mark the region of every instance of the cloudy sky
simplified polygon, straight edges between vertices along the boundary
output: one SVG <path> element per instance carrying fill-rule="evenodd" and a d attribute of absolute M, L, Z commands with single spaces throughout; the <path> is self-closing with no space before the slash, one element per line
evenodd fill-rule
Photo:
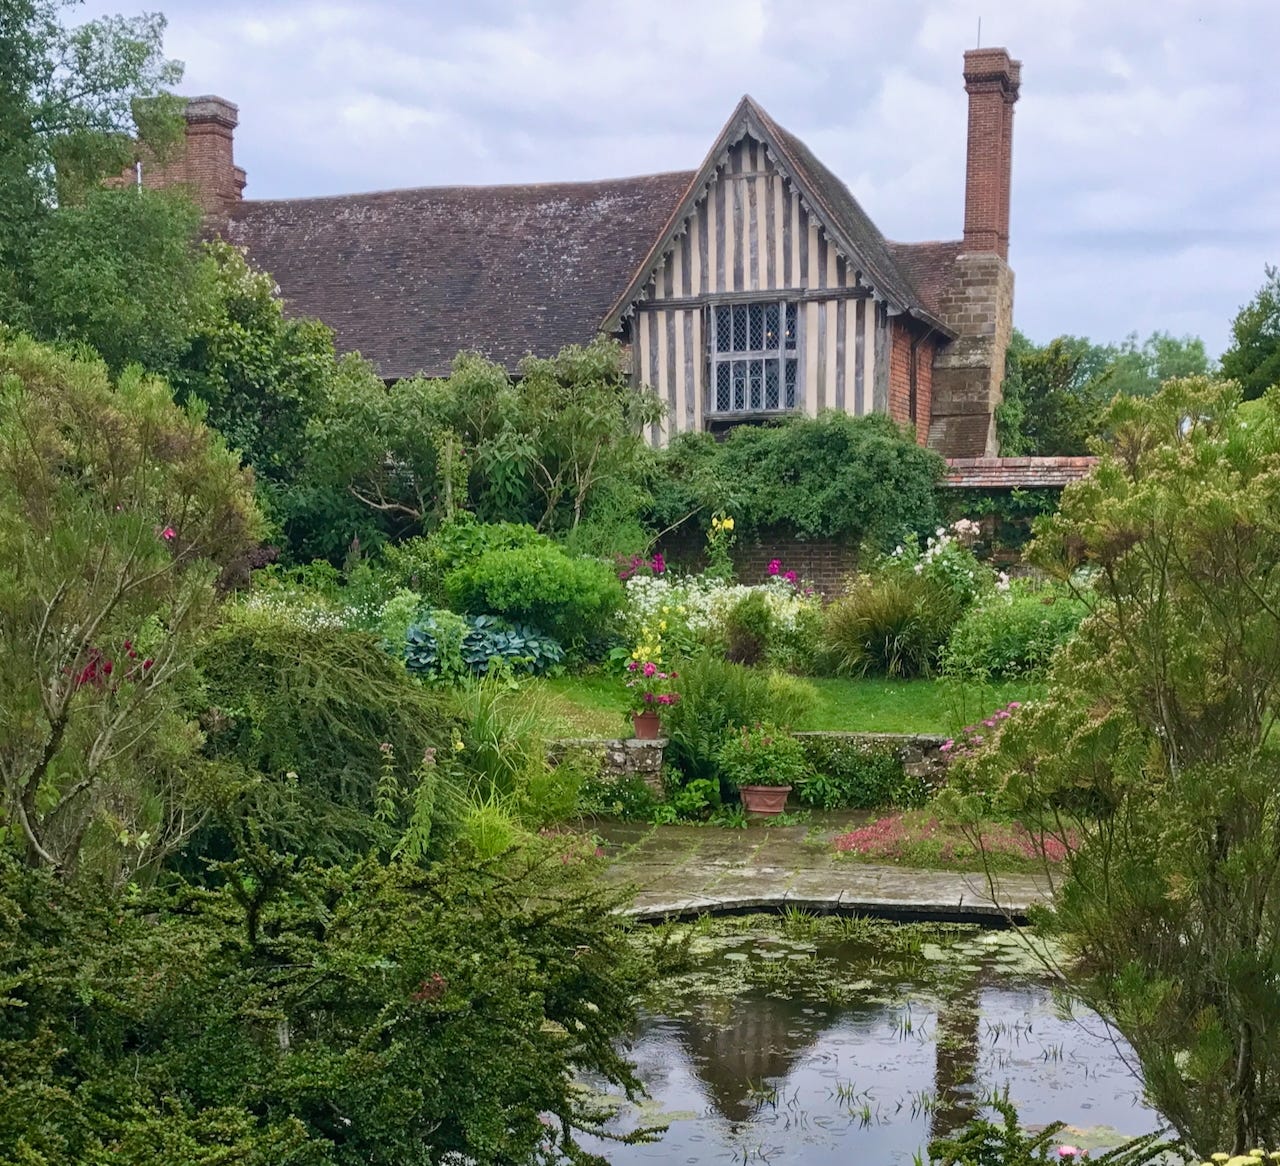
<path fill-rule="evenodd" d="M 1023 62 L 1023 88 L 1015 119 L 1010 260 L 1017 274 L 1015 322 L 1038 341 L 1066 332 L 1108 341 L 1156 330 L 1202 335 L 1215 356 L 1227 344 L 1231 317 L 1262 283 L 1266 262 L 1280 262 L 1280 77 L 1273 50 L 1280 37 L 1280 6 L 1273 0 L 612 0 L 150 0 L 89 0 L 85 14 L 161 9 L 169 16 L 168 51 L 186 63 L 185 93 L 219 93 L 240 105 L 236 160 L 248 171 L 247 197 L 303 196 L 421 185 L 587 179 L 694 168 L 741 95 L 748 91 L 843 178 L 889 238 L 908 240 L 957 237 L 961 231 L 966 100 L 960 76 L 962 50 L 981 44 L 1005 46 Z"/>

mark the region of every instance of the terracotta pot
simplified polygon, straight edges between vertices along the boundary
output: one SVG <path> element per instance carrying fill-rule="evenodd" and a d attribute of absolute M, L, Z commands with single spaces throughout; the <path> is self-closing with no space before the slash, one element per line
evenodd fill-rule
<path fill-rule="evenodd" d="M 784 812 L 791 786 L 741 786 L 739 791 L 745 812 L 763 815 L 776 815 Z"/>
<path fill-rule="evenodd" d="M 651 709 L 646 711 L 633 713 L 633 722 L 635 738 L 645 740 L 659 739 L 661 726 L 659 714 Z"/>

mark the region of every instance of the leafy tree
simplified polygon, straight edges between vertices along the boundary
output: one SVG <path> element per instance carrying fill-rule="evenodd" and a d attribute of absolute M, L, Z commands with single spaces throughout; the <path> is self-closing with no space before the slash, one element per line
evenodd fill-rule
<path fill-rule="evenodd" d="M 1202 339 L 1191 336 L 1176 337 L 1167 332 L 1156 331 L 1140 344 L 1136 333 L 1132 333 L 1114 350 L 1109 366 L 1108 392 L 1136 396 L 1153 395 L 1166 380 L 1207 375 L 1212 367 Z"/>
<path fill-rule="evenodd" d="M 571 529 L 582 521 L 597 494 L 616 493 L 620 483 L 638 480 L 645 453 L 641 427 L 658 417 L 661 407 L 651 392 L 633 389 L 622 374 L 617 343 L 602 339 L 585 348 L 569 347 L 551 360 L 526 359 L 515 382 L 504 369 L 474 354 L 460 354 L 448 380 L 404 380 L 386 389 L 373 377 L 350 368 L 335 384 L 324 410 L 311 425 L 308 487 L 318 497 L 353 496 L 380 520 L 376 529 L 395 535 L 417 533 L 468 509 L 486 521 L 533 521 L 541 531 Z"/>
<path fill-rule="evenodd" d="M 179 401 L 199 400 L 207 407 L 206 422 L 221 433 L 253 469 L 259 495 L 269 515 L 282 523 L 305 523 L 307 501 L 298 496 L 297 479 L 305 464 L 307 426 L 325 406 L 336 380 L 346 376 L 359 377 L 364 386 L 383 390 L 369 366 L 353 358 L 338 362 L 332 330 L 317 320 L 286 318 L 279 292 L 270 276 L 252 269 L 241 251 L 219 240 L 206 245 L 204 254 L 209 274 L 205 304 L 185 338 L 184 349 L 169 375 Z"/>
<path fill-rule="evenodd" d="M 1116 1026 L 1134 1048 L 1152 1100 L 1197 1153 L 1280 1142 L 1280 793 L 1275 725 L 1280 709 L 1280 393 L 1269 393 L 1246 420 L 1235 385 L 1197 378 L 1170 382 L 1152 398 L 1117 398 L 1107 418 L 1108 442 L 1094 475 L 1065 489 L 1059 514 L 1042 522 L 1030 559 L 1064 579 L 1092 578 L 1092 613 L 1052 664 L 1048 697 L 1009 720 L 994 751 L 978 755 L 968 781 L 1062 843 L 1068 859 L 1046 923 L 1068 949 L 1070 988 Z"/>
<path fill-rule="evenodd" d="M 115 374 L 134 361 L 157 373 L 168 374 L 188 347 L 197 324 L 206 315 L 213 290 L 212 264 L 200 255 L 196 242 L 200 212 L 182 193 L 129 189 L 91 191 L 79 205 L 65 206 L 48 216 L 32 247 L 27 313 L 33 330 L 47 339 L 81 341 L 100 354 Z M 201 334 L 207 334 L 216 321 L 201 322 Z"/>
<path fill-rule="evenodd" d="M 996 410 L 1002 455 L 1045 456 L 1086 454 L 1088 439 L 1098 434 L 1107 399 L 1112 395 L 1108 350 L 1079 337 L 1059 337 L 1040 348 L 1016 330 L 1007 353 L 1002 405 Z"/>
<path fill-rule="evenodd" d="M 183 685 L 195 632 L 213 617 L 215 581 L 251 547 L 257 523 L 249 476 L 199 418 L 176 407 L 165 384 L 131 369 L 113 385 L 101 363 L 59 355 L 27 339 L 0 337 L 0 642 L 8 663 L 0 680 L 0 758 L 4 828 L 24 847 L 27 863 L 75 872 L 86 846 L 98 846 L 125 874 L 156 859 L 190 828 L 188 791 L 198 737 L 183 711 Z"/>
<path fill-rule="evenodd" d="M 55 202 L 74 202 L 107 175 L 117 174 L 130 162 L 139 141 L 154 154 L 163 155 L 182 132 L 180 102 L 166 92 L 181 78 L 181 65 L 164 57 L 161 43 L 166 20 L 156 13 L 130 18 L 110 16 L 70 28 L 60 19 L 70 0 L 1 0 L 0 5 L 0 318 L 22 320 L 32 243 Z"/>
<path fill-rule="evenodd" d="M 1280 268 L 1268 264 L 1265 269 L 1266 280 L 1252 301 L 1241 309 L 1232 324 L 1233 341 L 1224 353 L 1221 362 L 1222 374 L 1239 382 L 1246 400 L 1257 399 L 1271 386 L 1280 384 Z"/>

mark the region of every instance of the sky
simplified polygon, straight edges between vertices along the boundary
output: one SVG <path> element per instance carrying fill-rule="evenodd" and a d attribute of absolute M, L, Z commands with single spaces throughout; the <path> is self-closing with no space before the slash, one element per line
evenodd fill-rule
<path fill-rule="evenodd" d="M 1214 357 L 1229 343 L 1231 319 L 1263 283 L 1265 264 L 1280 262 L 1280 77 L 1273 51 L 1280 38 L 1280 5 L 1273 0 L 557 0 L 155 0 L 92 0 L 78 10 L 86 16 L 160 9 L 168 16 L 167 52 L 186 63 L 182 93 L 222 95 L 240 106 L 235 160 L 248 171 L 247 198 L 277 198 L 432 185 L 583 180 L 696 168 L 742 93 L 749 93 L 839 175 L 889 238 L 910 241 L 959 237 L 962 227 L 966 105 L 960 66 L 965 48 L 1000 45 L 1024 63 L 1014 127 L 1010 261 L 1016 273 L 1015 324 L 1038 342 L 1066 332 L 1106 343 L 1157 330 L 1202 336 Z"/>

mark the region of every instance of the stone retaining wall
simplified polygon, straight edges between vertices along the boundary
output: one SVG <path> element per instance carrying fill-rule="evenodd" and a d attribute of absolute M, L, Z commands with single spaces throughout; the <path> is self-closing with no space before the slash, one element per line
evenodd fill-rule
<path fill-rule="evenodd" d="M 659 800 L 665 796 L 661 773 L 666 741 L 662 740 L 588 739 L 560 739 L 551 743 L 552 762 L 570 750 L 583 749 L 599 753 L 601 763 L 601 777 L 614 780 L 639 776 Z M 948 761 L 940 749 L 946 738 L 940 735 L 855 732 L 809 732 L 794 734 L 801 738 L 826 738 L 851 741 L 871 745 L 893 746 L 899 753 L 906 775 L 942 784 Z"/>
<path fill-rule="evenodd" d="M 562 739 L 551 742 L 550 757 L 553 763 L 567 752 L 575 750 L 585 750 L 597 753 L 600 759 L 600 776 L 608 781 L 639 776 L 659 800 L 665 797 L 661 772 L 666 739 L 649 740 L 629 739 L 589 739 Z"/>

